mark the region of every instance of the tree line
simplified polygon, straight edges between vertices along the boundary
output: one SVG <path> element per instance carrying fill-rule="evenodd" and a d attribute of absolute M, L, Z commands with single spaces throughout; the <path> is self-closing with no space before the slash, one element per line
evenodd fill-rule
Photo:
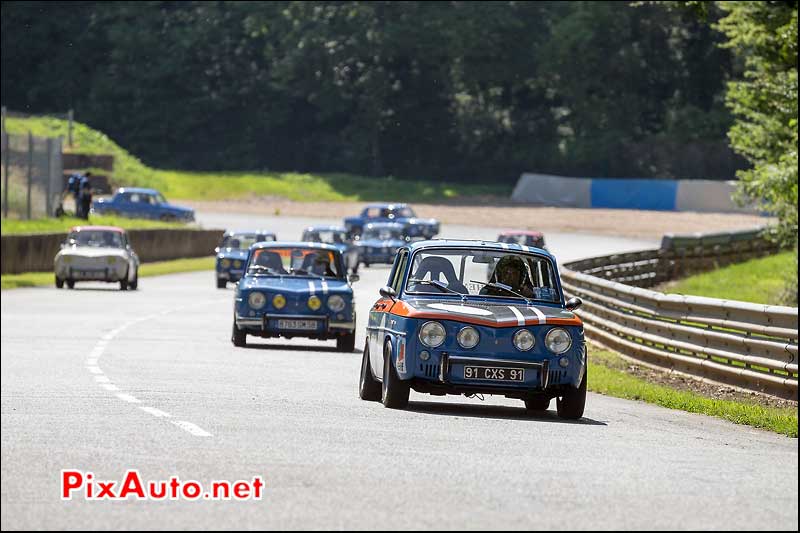
<path fill-rule="evenodd" d="M 734 119 L 725 104 L 726 83 L 744 68 L 722 44 L 726 37 L 712 25 L 726 14 L 713 3 L 707 3 L 705 20 L 687 9 L 668 9 L 652 3 L 592 2 L 64 2 L 2 2 L 2 103 L 11 109 L 33 113 L 74 109 L 79 119 L 106 133 L 150 165 L 170 168 L 227 170 L 258 169 L 333 172 L 472 182 L 512 182 L 524 171 L 583 176 L 731 179 L 746 163 L 729 149 L 726 134 Z"/>

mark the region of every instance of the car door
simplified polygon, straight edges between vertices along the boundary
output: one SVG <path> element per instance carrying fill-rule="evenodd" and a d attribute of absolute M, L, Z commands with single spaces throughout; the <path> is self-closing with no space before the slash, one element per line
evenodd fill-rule
<path fill-rule="evenodd" d="M 383 347 L 387 325 L 387 315 L 393 304 L 391 299 L 381 297 L 372 307 L 369 314 L 368 333 L 370 356 L 370 364 L 375 375 L 381 378 L 383 365 Z M 396 257 L 387 285 L 391 287 L 399 294 L 408 260 L 408 250 L 402 250 Z"/>

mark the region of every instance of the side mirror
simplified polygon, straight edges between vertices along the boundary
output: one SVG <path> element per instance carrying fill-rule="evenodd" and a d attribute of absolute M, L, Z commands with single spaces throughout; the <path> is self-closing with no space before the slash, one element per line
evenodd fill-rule
<path fill-rule="evenodd" d="M 394 301 L 396 298 L 396 291 L 392 288 L 388 286 L 383 286 L 379 291 L 380 295 L 386 298 L 390 298 Z"/>
<path fill-rule="evenodd" d="M 348 276 L 348 280 L 351 284 L 360 280 L 360 276 L 357 274 L 353 273 Z"/>
<path fill-rule="evenodd" d="M 574 311 L 582 305 L 582 301 L 580 298 L 576 297 L 571 297 L 565 304 L 565 308 L 570 311 Z"/>

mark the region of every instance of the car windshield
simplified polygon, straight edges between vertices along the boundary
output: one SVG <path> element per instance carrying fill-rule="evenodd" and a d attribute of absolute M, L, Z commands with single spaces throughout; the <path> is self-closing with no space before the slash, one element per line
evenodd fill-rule
<path fill-rule="evenodd" d="M 115 248 L 123 248 L 123 243 L 122 238 L 120 233 L 115 231 L 91 230 L 83 230 L 81 231 L 71 232 L 68 237 L 68 242 L 70 245 Z"/>
<path fill-rule="evenodd" d="M 365 240 L 403 240 L 403 234 L 401 229 L 397 228 L 368 228 L 364 230 L 362 238 Z"/>
<path fill-rule="evenodd" d="M 253 243 L 264 241 L 274 241 L 270 236 L 255 234 L 235 234 L 224 237 L 220 246 L 221 248 L 240 249 L 248 249 Z"/>
<path fill-rule="evenodd" d="M 271 248 L 257 248 L 252 252 L 248 264 L 248 274 L 253 275 L 280 276 L 301 276 L 342 278 L 344 274 L 340 269 L 339 255 L 337 251 L 299 247 Z"/>
<path fill-rule="evenodd" d="M 404 207 L 402 208 L 398 208 L 391 211 L 395 218 L 411 218 L 416 217 L 412 209 L 408 207 Z"/>
<path fill-rule="evenodd" d="M 415 253 L 410 269 L 410 274 L 405 291 L 411 293 L 442 294 L 456 292 L 460 294 L 534 300 L 556 303 L 561 302 L 554 267 L 549 259 L 539 255 L 501 251 L 446 249 L 426 249 Z"/>
<path fill-rule="evenodd" d="M 156 193 L 153 197 L 155 203 L 160 204 L 165 204 L 168 202 L 167 201 L 164 196 L 160 193 Z"/>
<path fill-rule="evenodd" d="M 309 242 L 318 242 L 330 244 L 342 244 L 346 242 L 346 232 L 337 230 L 311 230 L 306 232 L 303 240 Z"/>

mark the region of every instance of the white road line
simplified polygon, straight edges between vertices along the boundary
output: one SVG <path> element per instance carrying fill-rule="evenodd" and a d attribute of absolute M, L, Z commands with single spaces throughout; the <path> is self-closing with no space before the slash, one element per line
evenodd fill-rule
<path fill-rule="evenodd" d="M 184 430 L 195 436 L 202 437 L 212 437 L 212 435 L 196 425 L 190 422 L 184 421 L 172 421 L 172 423 Z"/>
<path fill-rule="evenodd" d="M 98 375 L 96 376 L 95 377 L 95 381 L 99 383 L 108 383 L 111 381 L 110 380 L 107 376 L 103 375 Z"/>
<path fill-rule="evenodd" d="M 140 400 L 133 396 L 125 393 L 117 393 L 116 397 L 124 401 L 131 403 L 141 403 L 141 400 Z"/>
<path fill-rule="evenodd" d="M 139 406 L 139 410 L 140 409 L 152 415 L 161 418 L 161 417 L 168 418 L 172 416 L 168 413 L 159 409 L 147 406 Z"/>
<path fill-rule="evenodd" d="M 104 384 L 100 384 L 103 389 L 110 391 L 118 391 L 119 389 L 116 385 L 109 383 L 102 383 Z"/>
<path fill-rule="evenodd" d="M 88 366 L 86 367 L 89 372 L 93 374 L 103 374 L 103 371 L 97 366 Z"/>
<path fill-rule="evenodd" d="M 86 362 L 86 365 L 89 366 L 96 366 L 97 364 L 97 359 L 96 357 L 94 358 L 88 358 Z"/>

